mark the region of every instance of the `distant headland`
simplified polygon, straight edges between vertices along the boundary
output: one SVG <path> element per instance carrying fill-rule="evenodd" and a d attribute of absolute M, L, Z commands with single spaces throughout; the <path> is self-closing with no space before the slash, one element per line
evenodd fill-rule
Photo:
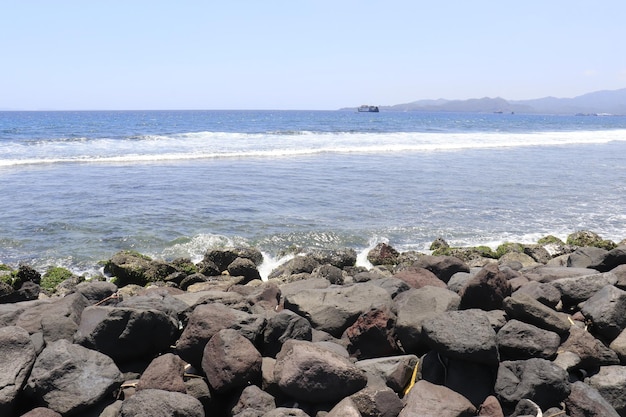
<path fill-rule="evenodd" d="M 499 97 L 493 98 L 488 97 L 462 100 L 449 100 L 445 99 L 429 100 L 420 100 L 408 103 L 385 106 L 378 106 L 381 111 L 414 111 L 437 112 L 476 112 L 501 113 L 562 114 L 595 115 L 626 115 L 626 88 L 622 89 L 598 91 L 571 98 L 546 97 L 537 99 L 525 100 L 508 100 Z M 354 110 L 357 108 L 344 108 L 340 110 Z"/>

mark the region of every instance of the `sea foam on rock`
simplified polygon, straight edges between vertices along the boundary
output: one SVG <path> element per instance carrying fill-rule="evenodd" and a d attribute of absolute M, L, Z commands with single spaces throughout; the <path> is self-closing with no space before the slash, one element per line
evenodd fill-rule
<path fill-rule="evenodd" d="M 508 244 L 497 253 L 481 248 L 472 252 L 471 264 L 448 254 L 400 253 L 388 244 L 378 246 L 369 258 L 379 264 L 367 269 L 355 266 L 355 250 L 305 252 L 272 272 L 266 282 L 257 274 L 262 252 L 247 248 L 210 249 L 199 264 L 181 258 L 171 262 L 154 260 L 130 251 L 111 258 L 107 271 L 120 275 L 111 281 L 70 283 L 56 293 L 38 292 L 37 272 L 25 267 L 2 274 L 9 296 L 27 285 L 38 298 L 2 297 L 0 310 L 0 412 L 3 416 L 80 415 L 111 417 L 142 415 L 158 416 L 267 417 L 298 416 L 456 417 L 477 415 L 494 417 L 532 415 L 540 408 L 544 415 L 582 417 L 624 415 L 623 392 L 626 361 L 626 326 L 624 310 L 626 266 L 621 247 L 613 247 L 601 239 L 589 240 L 599 250 L 564 245 L 558 262 L 546 261 L 546 243 L 535 245 Z M 443 244 L 441 251 L 459 253 Z M 594 235 L 582 234 L 575 243 Z"/>

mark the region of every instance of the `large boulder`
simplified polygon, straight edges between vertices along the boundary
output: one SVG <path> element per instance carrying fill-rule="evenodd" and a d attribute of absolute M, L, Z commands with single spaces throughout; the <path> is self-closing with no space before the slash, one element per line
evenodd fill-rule
<path fill-rule="evenodd" d="M 367 256 L 367 260 L 373 265 L 394 265 L 398 263 L 398 258 L 400 254 L 396 249 L 386 243 L 378 243 L 375 247 L 368 252 Z"/>
<path fill-rule="evenodd" d="M 608 348 L 599 340 L 586 330 L 572 326 L 569 334 L 565 341 L 560 346 L 560 352 L 570 352 L 574 354 L 578 357 L 578 362 L 577 367 L 584 369 L 590 372 L 595 370 L 601 365 L 610 365 L 619 364 L 619 360 L 616 352 Z"/>
<path fill-rule="evenodd" d="M 284 302 L 284 307 L 308 319 L 314 328 L 325 331 L 336 337 L 341 337 L 342 333 L 357 320 L 360 315 L 374 307 L 391 306 L 391 296 L 384 290 L 368 283 L 361 283 L 349 286 L 325 288 L 325 289 L 306 290 L 293 294 L 285 295 Z"/>
<path fill-rule="evenodd" d="M 304 318 L 296 314 L 289 310 L 284 310 L 268 319 L 263 332 L 263 352 L 264 356 L 275 357 L 281 349 L 283 344 L 288 340 L 293 339 L 300 340 L 311 341 L 312 337 L 312 328 L 310 323 Z"/>
<path fill-rule="evenodd" d="M 183 379 L 185 364 L 179 357 L 171 353 L 167 353 L 159 356 L 153 360 L 142 374 L 137 385 L 137 390 L 150 389 L 158 389 L 168 391 L 186 393 L 186 387 Z"/>
<path fill-rule="evenodd" d="M 466 310 L 462 311 L 449 311 L 425 320 L 422 324 L 423 336 L 431 349 L 445 356 L 488 365 L 497 365 L 499 357 L 496 341 L 496 334 L 486 314 L 480 310 Z"/>
<path fill-rule="evenodd" d="M 617 281 L 617 276 L 609 272 L 584 276 L 565 278 L 553 281 L 552 285 L 558 289 L 561 293 L 561 298 L 565 306 L 574 306 L 588 299 L 601 289 L 607 285 L 614 285 Z"/>
<path fill-rule="evenodd" d="M 538 358 L 532 358 L 527 360 L 515 361 L 504 361 L 500 363 L 494 390 L 497 397 L 505 408 L 513 408 L 521 399 L 529 399 L 544 409 L 557 405 L 570 394 L 570 385 L 567 372 L 558 366 L 547 360 Z"/>
<path fill-rule="evenodd" d="M 149 257 L 133 251 L 120 251 L 105 263 L 104 270 L 105 274 L 115 277 L 115 283 L 120 287 L 130 284 L 145 285 L 150 282 L 161 281 L 165 280 L 170 274 L 177 272 L 176 268 L 171 265 L 161 261 L 154 261 Z"/>
<path fill-rule="evenodd" d="M 396 356 L 383 357 L 361 360 L 356 362 L 356 366 L 366 373 L 368 380 L 368 386 L 387 386 L 397 393 L 402 392 L 406 387 L 418 363 L 418 358 L 414 355 L 400 355 Z"/>
<path fill-rule="evenodd" d="M 367 387 L 349 396 L 362 416 L 397 417 L 404 405 L 402 401 L 394 391 L 386 387 Z M 345 416 L 337 415 L 341 417 Z"/>
<path fill-rule="evenodd" d="M 509 317 L 531 324 L 543 329 L 553 331 L 560 335 L 564 335 L 568 333 L 571 326 L 567 318 L 560 314 L 526 294 L 521 293 L 519 294 L 516 293 L 512 296 L 506 298 L 503 302 L 503 308 Z"/>
<path fill-rule="evenodd" d="M 393 277 L 401 280 L 405 282 L 412 288 L 420 288 L 426 286 L 433 286 L 443 288 L 447 288 L 446 284 L 433 273 L 425 268 L 417 267 L 412 267 L 408 268 L 404 268 L 393 275 Z"/>
<path fill-rule="evenodd" d="M 202 363 L 202 368 L 206 375 L 210 386 L 218 393 L 226 393 L 261 381 L 261 367 L 262 359 L 261 355 L 251 342 L 237 331 L 232 329 L 222 329 L 210 339 L 204 348 Z"/>
<path fill-rule="evenodd" d="M 503 300 L 507 297 L 511 295 L 511 284 L 508 282 L 506 274 L 500 272 L 499 267 L 495 264 L 489 264 L 480 271 L 470 280 L 467 283 L 459 295 L 461 297 L 459 309 L 468 309 L 477 308 L 485 310 L 492 310 L 501 309 Z"/>
<path fill-rule="evenodd" d="M 620 246 L 616 248 L 611 250 L 610 250 L 602 260 L 598 263 L 592 264 L 588 267 L 596 269 L 601 272 L 610 271 L 620 265 L 626 264 L 626 246 Z"/>
<path fill-rule="evenodd" d="M 567 267 L 582 268 L 592 268 L 592 265 L 598 265 L 605 258 L 608 253 L 608 251 L 604 249 L 596 247 L 580 247 L 570 254 L 567 263 Z"/>
<path fill-rule="evenodd" d="M 234 406 L 230 409 L 230 414 L 235 417 L 258 416 L 262 416 L 267 412 L 274 410 L 276 407 L 276 402 L 274 397 L 270 394 L 262 390 L 255 385 L 249 385 L 242 391 Z"/>
<path fill-rule="evenodd" d="M 282 391 L 297 400 L 315 403 L 321 403 L 337 401 L 365 387 L 367 380 L 365 373 L 357 367 L 347 358 L 310 342 L 290 340 L 283 345 L 282 351 L 277 355 L 274 371 L 275 380 Z"/>
<path fill-rule="evenodd" d="M 564 400 L 569 417 L 621 417 L 610 404 L 596 389 L 583 382 L 579 381 L 571 384 L 571 394 Z"/>
<path fill-rule="evenodd" d="M 551 359 L 555 357 L 561 341 L 560 337 L 557 333 L 539 328 L 535 326 L 513 319 L 505 324 L 498 332 L 496 336 L 499 351 L 502 357 L 511 360 L 529 359 L 534 357 L 547 359 Z"/>
<path fill-rule="evenodd" d="M 597 292 L 582 305 L 581 311 L 585 317 L 590 319 L 593 324 L 593 330 L 610 342 L 618 336 L 626 327 L 626 291 L 619 289 L 612 285 L 607 285 Z"/>
<path fill-rule="evenodd" d="M 81 321 L 75 336 L 76 343 L 103 353 L 118 361 L 130 360 L 153 355 L 166 351 L 172 343 L 178 330 L 178 323 L 174 322 L 171 317 L 161 311 L 126 308 L 91 306 L 85 309 L 81 317 Z"/>
<path fill-rule="evenodd" d="M 229 275 L 234 276 L 240 276 L 245 279 L 240 283 L 243 284 L 255 280 L 260 280 L 261 277 L 256 264 L 252 260 L 245 258 L 238 257 L 229 264 L 227 268 Z"/>
<path fill-rule="evenodd" d="M 205 417 L 204 408 L 199 400 L 189 395 L 181 393 L 154 389 L 147 389 L 138 392 L 128 399 L 123 402 L 119 417 L 136 417 L 140 416 L 161 417 Z"/>
<path fill-rule="evenodd" d="M 0 328 L 0 415 L 7 416 L 12 415 L 16 398 L 24 385 L 34 363 L 36 358 L 36 354 L 35 349 L 27 331 L 19 327 L 10 326 Z"/>
<path fill-rule="evenodd" d="M 229 265 L 237 258 L 242 258 L 251 260 L 257 267 L 263 262 L 263 255 L 258 249 L 245 247 L 230 247 L 228 248 L 208 249 L 204 256 L 203 262 L 214 264 L 220 272 L 227 270 Z"/>
<path fill-rule="evenodd" d="M 201 304 L 194 309 L 184 330 L 176 343 L 176 351 L 181 358 L 199 369 L 201 365 L 205 346 L 211 338 L 221 330 L 229 328 L 236 329 L 251 342 L 256 343 L 261 334 L 266 319 L 262 316 L 233 309 L 218 303 L 212 304 Z"/>
<path fill-rule="evenodd" d="M 626 415 L 626 397 L 624 394 L 626 391 L 626 366 L 613 365 L 611 366 L 604 366 L 600 368 L 598 373 L 592 376 L 586 381 L 589 385 L 597 390 L 603 398 L 607 400 L 616 411 L 622 416 Z"/>
<path fill-rule="evenodd" d="M 396 339 L 395 330 L 396 316 L 387 305 L 379 308 L 373 308 L 359 316 L 355 323 L 350 326 L 344 333 L 344 337 L 349 341 L 347 348 L 351 355 L 360 359 L 391 355 L 399 353 L 399 348 Z"/>
<path fill-rule="evenodd" d="M 346 249 L 332 250 L 313 250 L 310 255 L 322 265 L 324 264 L 328 264 L 341 269 L 355 265 L 357 260 L 357 254 L 355 250 L 351 248 L 344 248 Z"/>
<path fill-rule="evenodd" d="M 476 407 L 466 398 L 447 387 L 420 380 L 414 386 L 405 399 L 406 405 L 403 410 L 399 413 L 398 417 L 468 417 L 475 416 L 477 412 Z"/>
<path fill-rule="evenodd" d="M 123 376 L 111 358 L 101 353 L 70 342 L 63 338 L 47 346 L 36 359 L 25 389 L 28 396 L 36 403 L 44 404 L 49 408 L 63 415 L 77 414 L 96 404 L 120 386 L 123 381 Z"/>
<path fill-rule="evenodd" d="M 470 272 L 469 266 L 459 258 L 452 256 L 438 256 L 424 255 L 419 257 L 417 261 L 413 263 L 413 266 L 421 267 L 430 271 L 446 284 L 454 274 L 460 272 Z"/>
<path fill-rule="evenodd" d="M 418 289 L 413 289 L 400 293 L 394 300 L 394 306 L 397 314 L 396 327 L 397 337 L 406 353 L 419 353 L 427 347 L 426 343 L 422 335 L 422 325 L 425 320 L 438 315 L 444 312 L 457 309 L 459 304 L 460 298 L 456 293 L 446 289 L 428 286 Z"/>

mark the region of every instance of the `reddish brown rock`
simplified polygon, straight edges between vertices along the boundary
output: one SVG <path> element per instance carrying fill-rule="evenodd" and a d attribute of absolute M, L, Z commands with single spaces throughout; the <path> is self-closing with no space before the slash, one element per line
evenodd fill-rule
<path fill-rule="evenodd" d="M 137 386 L 137 390 L 148 389 L 157 389 L 174 392 L 179 392 L 186 393 L 186 387 L 183 379 L 185 362 L 177 356 L 171 353 L 167 353 L 154 359 L 141 376 Z"/>
<path fill-rule="evenodd" d="M 425 268 L 415 267 L 410 267 L 402 270 L 393 275 L 394 278 L 400 279 L 408 284 L 411 288 L 421 288 L 425 286 L 433 286 L 443 288 L 447 288 L 447 285 L 433 273 Z"/>
<path fill-rule="evenodd" d="M 471 279 L 462 290 L 460 294 L 461 299 L 459 309 L 468 309 L 477 308 L 485 310 L 496 310 L 502 308 L 502 304 L 504 299 L 511 294 L 511 286 L 507 279 L 506 275 L 501 272 L 496 264 L 488 264 Z"/>
<path fill-rule="evenodd" d="M 385 356 L 389 356 L 398 353 L 399 351 L 395 336 L 395 327 L 396 317 L 387 305 L 379 308 L 373 308 L 359 316 L 356 322 L 345 331 L 344 335 L 349 341 L 348 350 L 352 356 L 362 359 Z"/>

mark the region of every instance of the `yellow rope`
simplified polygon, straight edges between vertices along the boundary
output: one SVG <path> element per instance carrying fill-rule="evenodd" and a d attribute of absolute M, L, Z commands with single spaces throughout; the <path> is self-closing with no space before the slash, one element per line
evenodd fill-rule
<path fill-rule="evenodd" d="M 419 364 L 419 360 L 418 360 L 415 366 L 410 380 L 403 392 L 404 397 L 405 396 L 409 393 L 413 386 L 414 386 L 417 375 Z"/>

